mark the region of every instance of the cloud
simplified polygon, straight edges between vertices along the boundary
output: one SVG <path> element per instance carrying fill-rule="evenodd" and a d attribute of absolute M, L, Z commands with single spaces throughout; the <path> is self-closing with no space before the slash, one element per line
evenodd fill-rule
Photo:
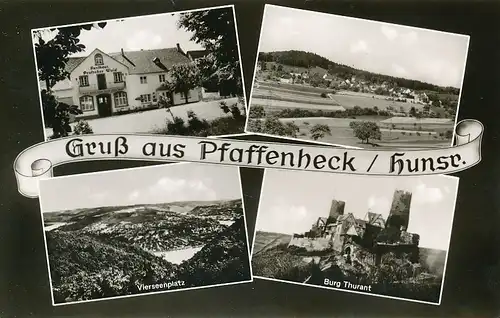
<path fill-rule="evenodd" d="M 399 76 L 406 75 L 407 73 L 406 69 L 398 64 L 394 63 L 393 62 L 392 67 L 393 71 Z"/>
<path fill-rule="evenodd" d="M 384 25 L 381 27 L 381 31 L 386 38 L 390 41 L 394 41 L 398 36 L 398 31 L 395 29 L 391 27 Z"/>
<path fill-rule="evenodd" d="M 413 194 L 413 198 L 412 202 L 423 204 L 434 204 L 438 203 L 442 201 L 444 197 L 443 191 L 444 189 L 433 187 L 429 187 L 421 181 L 415 188 Z"/>
<path fill-rule="evenodd" d="M 152 31 L 148 30 L 140 30 L 130 35 L 130 36 L 126 43 L 128 50 L 138 50 L 146 48 L 159 48 L 162 43 L 162 37 Z"/>
<path fill-rule="evenodd" d="M 355 43 L 351 44 L 350 51 L 353 53 L 367 53 L 370 51 L 367 43 L 363 40 L 359 40 Z"/>

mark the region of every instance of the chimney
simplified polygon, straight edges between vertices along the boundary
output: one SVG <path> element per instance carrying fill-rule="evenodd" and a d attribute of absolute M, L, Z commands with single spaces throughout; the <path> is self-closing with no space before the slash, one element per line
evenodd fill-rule
<path fill-rule="evenodd" d="M 132 65 L 135 67 L 135 65 L 130 59 L 125 56 L 123 48 L 121 48 L 121 53 L 122 57 Z"/>
<path fill-rule="evenodd" d="M 184 52 L 180 46 L 180 44 L 178 43 L 176 44 L 177 50 L 178 52 L 186 56 L 187 56 L 185 52 Z"/>

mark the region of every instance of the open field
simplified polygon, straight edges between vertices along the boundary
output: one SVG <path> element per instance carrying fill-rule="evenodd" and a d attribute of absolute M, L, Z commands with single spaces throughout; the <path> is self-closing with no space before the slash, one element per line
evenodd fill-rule
<path fill-rule="evenodd" d="M 273 109 L 294 108 L 310 109 L 315 110 L 320 110 L 341 111 L 346 110 L 341 106 L 336 105 L 332 104 L 331 105 L 319 104 L 313 104 L 305 103 L 280 100 L 268 99 L 263 99 L 257 98 L 259 99 L 252 99 L 252 105 L 259 105 L 263 106 L 265 111 L 270 111 Z"/>
<path fill-rule="evenodd" d="M 299 102 L 307 104 L 333 105 L 339 105 L 336 101 L 330 98 L 326 97 L 320 97 L 320 94 L 312 95 L 298 94 L 294 92 L 289 92 L 272 89 L 267 89 L 259 87 L 254 89 L 254 91 L 252 95 L 252 99 L 269 99 L 294 102 Z"/>
<path fill-rule="evenodd" d="M 361 143 L 359 139 L 355 137 L 352 130 L 349 126 L 349 122 L 367 120 L 374 121 L 372 117 L 368 118 L 360 116 L 356 119 L 319 117 L 315 118 L 285 118 L 280 120 L 284 122 L 292 122 L 300 128 L 297 139 L 309 140 L 313 140 L 309 132 L 310 127 L 316 124 L 322 124 L 326 125 L 330 128 L 332 135 L 328 135 L 317 141 L 328 143 L 355 147 L 372 148 L 373 146 Z M 403 131 L 396 127 L 394 130 L 385 129 L 381 129 L 382 136 L 381 140 L 373 141 L 378 145 L 377 149 L 391 149 L 395 148 L 402 149 L 413 149 L 436 148 L 449 147 L 452 141 L 441 137 L 437 134 L 441 131 L 451 130 L 453 126 L 440 127 L 439 132 L 435 129 L 430 129 L 424 126 L 421 131 L 416 130 L 412 131 L 407 130 Z"/>
<path fill-rule="evenodd" d="M 275 84 L 267 82 L 261 84 L 253 89 L 252 96 L 252 104 L 256 104 L 256 100 L 265 99 L 273 99 L 293 102 L 293 101 L 312 104 L 339 105 L 345 108 L 353 108 L 356 106 L 363 108 L 372 108 L 376 107 L 381 110 L 387 110 L 390 106 L 397 111 L 403 109 L 406 113 L 413 107 L 417 110 L 423 110 L 423 105 L 419 104 L 386 100 L 387 97 L 373 94 L 351 92 L 347 93 L 345 91 L 331 96 L 331 98 L 324 98 L 320 97 L 321 93 L 327 93 L 332 91 L 331 89 L 317 88 L 309 86 L 296 84 L 287 84 L 285 83 Z M 302 108 L 309 108 L 310 105 L 304 104 Z"/>
<path fill-rule="evenodd" d="M 258 231 L 255 234 L 255 238 L 254 245 L 252 248 L 252 254 L 255 255 L 255 254 L 271 248 L 278 245 L 283 244 L 287 244 L 290 242 L 292 235 L 278 233 Z"/>

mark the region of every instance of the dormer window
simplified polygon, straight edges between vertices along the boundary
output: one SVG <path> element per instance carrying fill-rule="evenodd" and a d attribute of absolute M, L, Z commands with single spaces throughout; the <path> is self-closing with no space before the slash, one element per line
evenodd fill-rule
<path fill-rule="evenodd" d="M 97 55 L 96 53 L 94 57 L 95 61 L 95 65 L 101 65 L 105 64 L 103 62 L 103 57 L 102 55 L 98 53 Z"/>

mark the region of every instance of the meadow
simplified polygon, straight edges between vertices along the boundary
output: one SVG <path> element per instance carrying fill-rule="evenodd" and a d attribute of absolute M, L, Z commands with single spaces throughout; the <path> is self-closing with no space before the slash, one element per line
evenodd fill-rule
<path fill-rule="evenodd" d="M 352 130 L 349 126 L 350 122 L 355 121 L 375 121 L 373 116 L 360 116 L 355 119 L 343 118 L 328 118 L 324 117 L 304 118 L 283 118 L 279 121 L 286 122 L 292 122 L 300 128 L 296 138 L 306 140 L 313 140 L 310 133 L 310 128 L 317 124 L 327 125 L 331 131 L 331 135 L 325 135 L 319 142 L 353 147 L 370 148 L 376 147 L 362 143 L 359 139 L 355 137 Z M 451 140 L 439 135 L 439 131 L 436 129 L 431 130 L 424 126 L 421 131 L 419 130 L 396 129 L 381 129 L 381 140 L 372 140 L 377 144 L 376 149 L 389 149 L 397 147 L 399 149 L 406 149 L 439 148 L 451 146 Z M 441 132 L 453 127 L 440 127 Z"/>
<path fill-rule="evenodd" d="M 417 110 L 423 110 L 423 105 L 415 103 L 411 103 L 387 100 L 385 96 L 363 93 L 346 93 L 340 92 L 336 94 L 330 95 L 330 97 L 322 98 L 321 93 L 331 94 L 332 90 L 303 85 L 282 83 L 259 83 L 259 86 L 254 89 L 252 93 L 252 99 L 263 100 L 269 99 L 301 103 L 301 108 L 316 108 L 310 106 L 315 104 L 334 105 L 341 106 L 345 108 L 353 108 L 356 106 L 363 108 L 372 108 L 376 107 L 381 110 L 386 110 L 392 108 L 398 111 L 403 110 L 407 112 L 413 107 Z"/>

